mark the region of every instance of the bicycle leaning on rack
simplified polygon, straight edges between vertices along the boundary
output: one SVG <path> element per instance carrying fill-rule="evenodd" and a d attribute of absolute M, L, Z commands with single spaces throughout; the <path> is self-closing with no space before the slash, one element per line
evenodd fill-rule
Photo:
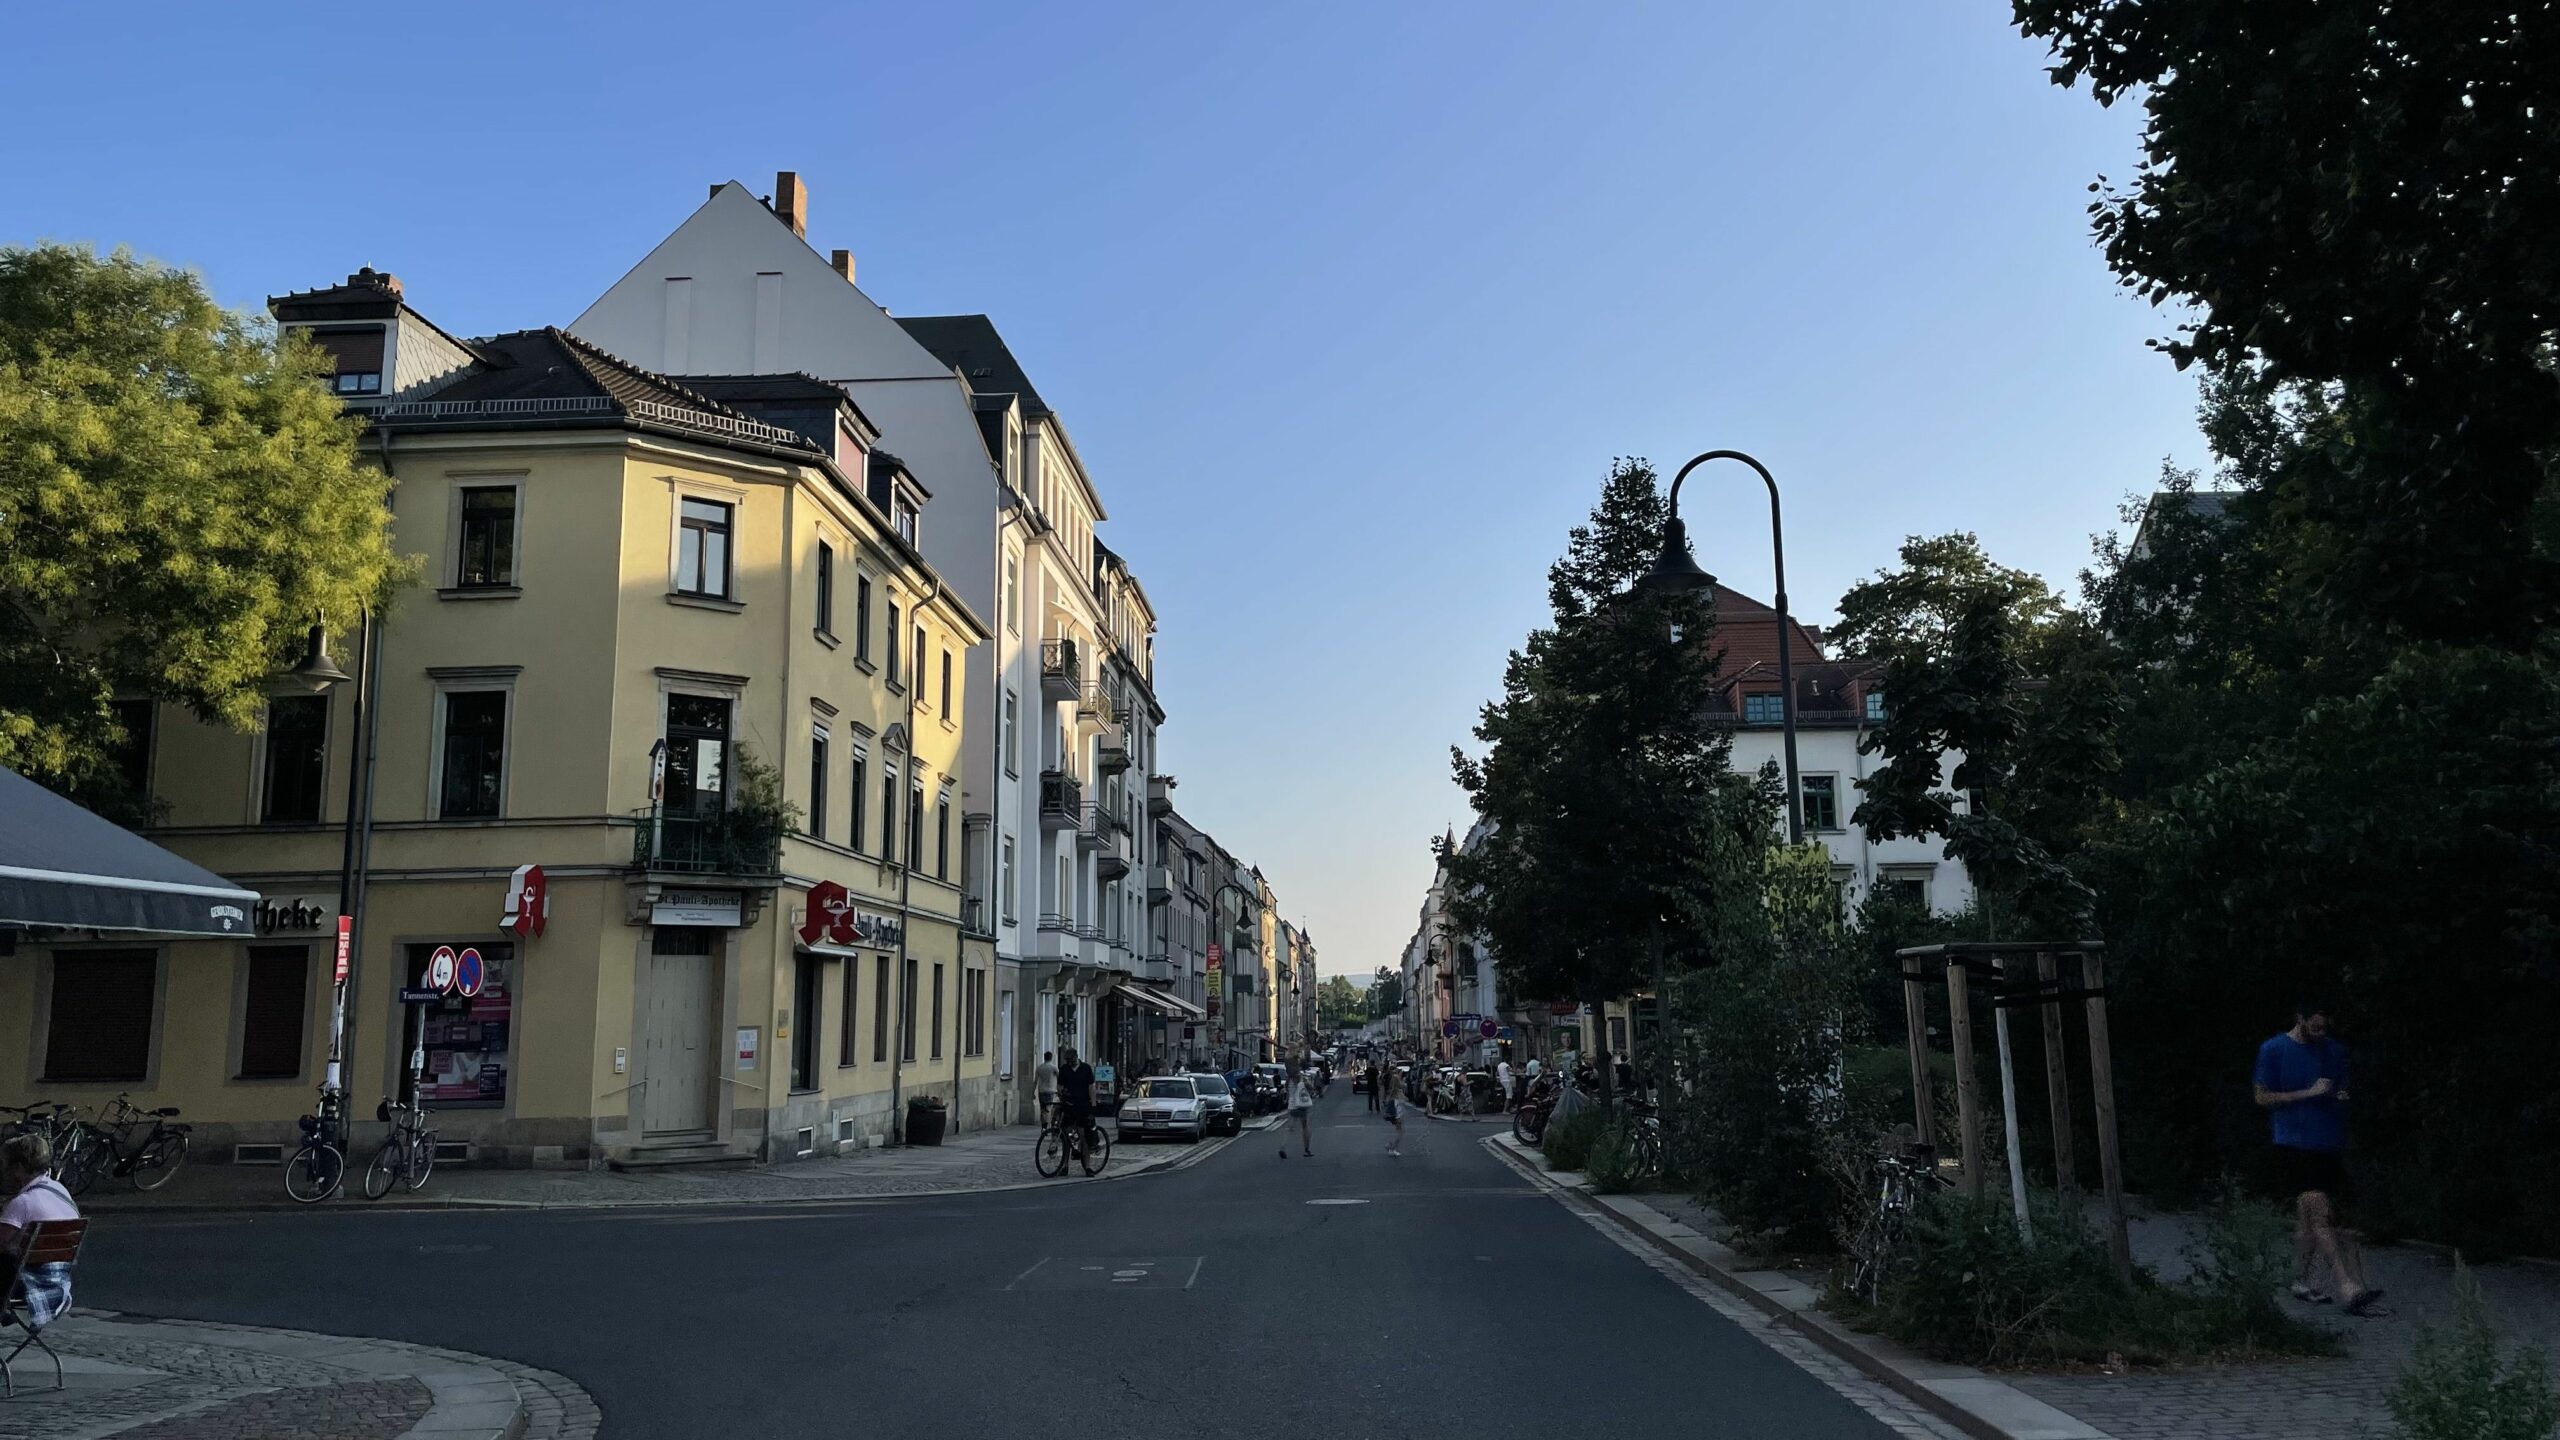
<path fill-rule="evenodd" d="M 316 1113 L 299 1117 L 303 1141 L 285 1168 L 285 1186 L 290 1197 L 299 1203 L 314 1204 L 336 1193 L 344 1179 L 345 1104 L 342 1090 L 324 1085 Z"/>
<path fill-rule="evenodd" d="M 1047 1179 L 1064 1176 L 1071 1161 L 1080 1164 L 1084 1174 L 1089 1177 L 1100 1173 L 1108 1163 L 1111 1146 L 1110 1136 L 1089 1116 L 1078 1126 L 1054 1117 L 1043 1128 L 1036 1141 L 1035 1164 L 1039 1174 Z"/>
<path fill-rule="evenodd" d="M 425 1187 L 435 1165 L 437 1134 L 427 1126 L 428 1117 L 422 1096 L 415 1091 L 406 1104 L 396 1104 L 387 1096 L 377 1108 L 377 1118 L 394 1126 L 376 1153 L 366 1173 L 363 1188 L 368 1199 L 381 1199 L 397 1181 L 413 1193 Z"/>
<path fill-rule="evenodd" d="M 138 1190 L 155 1190 L 172 1178 L 188 1157 L 190 1126 L 171 1123 L 180 1112 L 175 1106 L 146 1110 L 134 1105 L 126 1092 L 102 1107 L 99 1123 L 82 1126 L 83 1136 L 75 1164 L 63 1183 L 74 1196 L 84 1194 L 102 1173 L 131 1179 Z M 150 1121 L 148 1131 L 136 1135 L 145 1120 Z"/>

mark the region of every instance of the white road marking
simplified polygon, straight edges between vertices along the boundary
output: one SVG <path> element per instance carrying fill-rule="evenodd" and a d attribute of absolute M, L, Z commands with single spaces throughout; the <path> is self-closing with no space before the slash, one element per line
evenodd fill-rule
<path fill-rule="evenodd" d="M 1322 1206 L 1349 1206 L 1370 1204 L 1369 1200 L 1353 1198 L 1320 1198 L 1306 1201 L 1307 1205 Z"/>

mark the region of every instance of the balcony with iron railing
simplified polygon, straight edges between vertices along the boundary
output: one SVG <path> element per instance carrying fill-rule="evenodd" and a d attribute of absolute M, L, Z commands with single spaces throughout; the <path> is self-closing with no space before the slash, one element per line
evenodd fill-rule
<path fill-rule="evenodd" d="M 741 806 L 700 814 L 664 813 L 648 808 L 635 813 L 634 866 L 647 873 L 694 878 L 721 878 L 771 886 L 780 876 L 779 850 L 789 824 L 781 813 Z"/>
<path fill-rule="evenodd" d="M 1108 807 L 1098 801 L 1084 803 L 1080 808 L 1077 820 L 1077 842 L 1080 850 L 1093 851 L 1107 849 L 1111 835 Z"/>
<path fill-rule="evenodd" d="M 1078 778 L 1066 772 L 1052 770 L 1041 773 L 1039 824 L 1045 833 L 1079 828 L 1086 806 L 1082 798 L 1082 787 Z"/>
<path fill-rule="evenodd" d="M 1042 641 L 1041 650 L 1042 696 L 1047 701 L 1080 701 L 1085 689 L 1077 642 L 1071 637 Z"/>
<path fill-rule="evenodd" d="M 979 936 L 992 936 L 994 932 L 988 921 L 989 909 L 985 898 L 976 896 L 965 896 L 961 903 L 961 927 L 964 933 Z"/>

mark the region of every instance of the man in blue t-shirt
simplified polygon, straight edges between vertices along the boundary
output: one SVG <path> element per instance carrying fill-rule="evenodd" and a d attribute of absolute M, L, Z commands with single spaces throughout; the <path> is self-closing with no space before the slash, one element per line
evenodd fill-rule
<path fill-rule="evenodd" d="M 2329 1020 L 2324 1004 L 2308 1001 L 2296 1005 L 2296 1024 L 2260 1046 L 2252 1078 L 2256 1103 L 2270 1111 L 2277 1172 L 2284 1192 L 2296 1199 L 2296 1280 L 2292 1288 L 2295 1298 L 2323 1303 L 2333 1298 L 2310 1284 L 2314 1254 L 2326 1258 L 2338 1288 L 2336 1296 L 2352 1314 L 2367 1314 L 2382 1292 L 2364 1285 L 2360 1267 L 2351 1263 L 2338 1234 L 2335 1209 L 2346 1194 L 2347 1178 L 2343 1162 L 2348 1071 L 2346 1048 L 2328 1034 Z"/>

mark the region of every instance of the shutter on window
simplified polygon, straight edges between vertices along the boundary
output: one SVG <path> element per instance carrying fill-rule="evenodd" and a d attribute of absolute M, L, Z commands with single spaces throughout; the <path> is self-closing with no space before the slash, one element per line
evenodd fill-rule
<path fill-rule="evenodd" d="M 249 967 L 245 995 L 239 1078 L 288 1078 L 299 1074 L 302 1066 L 309 955 L 306 946 L 258 947 L 249 951 Z"/>
<path fill-rule="evenodd" d="M 44 1078 L 51 1080 L 143 1080 L 148 1070 L 157 958 L 152 950 L 129 951 L 55 951 Z"/>

